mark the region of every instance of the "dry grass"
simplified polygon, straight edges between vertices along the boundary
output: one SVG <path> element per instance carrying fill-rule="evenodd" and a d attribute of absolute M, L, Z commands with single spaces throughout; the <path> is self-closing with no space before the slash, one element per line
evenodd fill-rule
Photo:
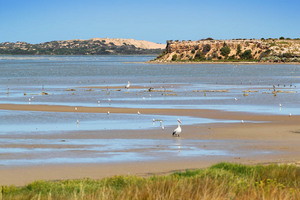
<path fill-rule="evenodd" d="M 295 166 L 282 165 L 256 166 L 248 166 L 236 164 L 220 163 L 207 169 L 199 170 L 189 170 L 185 172 L 180 172 L 165 176 L 155 176 L 147 178 L 132 176 L 117 176 L 100 180 L 82 179 L 84 180 L 69 180 L 53 182 L 38 181 L 23 187 L 7 186 L 2 186 L 2 195 L 0 199 L 84 199 L 90 200 L 95 199 L 122 199 L 127 200 L 154 199 L 168 200 L 179 199 L 199 199 L 208 200 L 212 199 L 216 200 L 231 199 L 247 200 L 250 199 L 276 199 L 281 200 L 296 199 L 300 199 L 300 168 Z"/>

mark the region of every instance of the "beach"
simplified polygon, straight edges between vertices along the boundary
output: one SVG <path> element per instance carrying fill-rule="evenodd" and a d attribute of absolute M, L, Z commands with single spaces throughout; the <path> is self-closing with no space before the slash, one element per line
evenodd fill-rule
<path fill-rule="evenodd" d="M 187 65 L 173 64 L 167 65 L 143 63 L 152 56 L 36 56 L 5 56 L 0 59 L 0 134 L 0 185 L 24 185 L 36 180 L 56 180 L 86 178 L 98 179 L 115 175 L 129 175 L 146 176 L 167 174 L 188 169 L 204 168 L 220 162 L 232 162 L 252 165 L 257 164 L 282 163 L 300 165 L 300 149 L 299 145 L 300 135 L 300 108 L 299 104 L 300 72 L 299 65 L 258 65 L 213 64 Z M 178 117 L 182 121 L 180 137 L 173 137 L 172 132 L 177 126 Z M 128 90 L 124 88 L 129 80 L 132 84 Z"/>

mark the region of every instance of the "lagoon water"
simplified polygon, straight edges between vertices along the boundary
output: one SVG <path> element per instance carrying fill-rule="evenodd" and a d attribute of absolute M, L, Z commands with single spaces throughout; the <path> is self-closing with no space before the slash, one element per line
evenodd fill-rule
<path fill-rule="evenodd" d="M 0 56 L 0 104 L 6 104 L 59 105 L 96 107 L 101 106 L 137 108 L 188 108 L 211 109 L 281 115 L 300 114 L 300 65 L 270 65 L 192 64 L 148 64 L 143 62 L 156 58 L 153 56 Z M 85 131 L 134 129 L 148 129 L 159 128 L 151 123 L 153 118 L 162 119 L 166 127 L 176 125 L 176 118 L 180 117 L 184 124 L 237 123 L 236 121 L 220 121 L 180 116 L 157 116 L 118 114 L 107 116 L 103 114 L 71 113 L 56 113 L 0 110 L 0 165 L 14 165 L 46 163 L 73 163 L 75 154 L 70 152 L 86 150 L 84 154 L 75 161 L 79 163 L 102 162 L 116 162 L 154 159 L 152 152 L 144 153 L 124 151 L 128 143 L 144 149 L 142 143 L 154 146 L 163 145 L 157 140 L 148 140 L 138 141 L 134 139 L 118 140 L 98 140 L 104 146 L 100 147 L 89 140 L 71 140 L 66 143 L 77 143 L 78 147 L 57 149 L 53 148 L 40 148 L 14 147 L 22 144 L 37 143 L 48 145 L 58 141 L 34 139 L 26 140 L 26 135 L 41 134 L 48 135 L 73 131 Z M 172 156 L 228 155 L 227 151 L 223 149 L 212 149 L 208 151 L 199 148 L 200 141 L 181 140 L 180 146 L 187 150 Z M 170 95 L 166 96 L 164 92 L 147 92 L 147 89 L 131 89 L 118 91 L 114 89 L 99 89 L 95 88 L 91 91 L 82 87 L 103 86 L 126 86 L 128 79 L 133 86 L 152 87 L 162 90 L 170 90 Z M 153 151 L 157 154 L 171 154 L 176 141 L 171 138 L 165 141 L 163 150 Z M 286 93 L 278 93 L 276 97 L 272 94 L 273 86 Z M 195 92 L 202 90 L 228 90 L 228 92 Z M 116 142 L 121 149 L 114 149 L 108 152 Z M 258 91 L 249 93 L 248 97 L 243 95 L 245 90 Z M 27 160 L 22 159 L 22 154 L 31 155 Z M 43 91 L 50 95 L 38 95 Z M 12 135 L 16 135 L 16 139 L 11 139 Z M 67 91 L 67 89 L 74 89 L 77 91 Z M 79 119 L 79 125 L 75 121 Z M 52 152 L 51 157 L 48 152 Z"/>
<path fill-rule="evenodd" d="M 153 59 L 155 56 L 0 56 L 0 103 L 28 104 L 29 98 L 34 97 L 30 103 L 35 104 L 61 105 L 80 106 L 97 106 L 97 100 L 102 101 L 101 106 L 126 107 L 171 108 L 206 108 L 237 111 L 282 114 L 300 114 L 299 92 L 300 88 L 300 65 L 227 65 L 213 64 L 169 65 L 147 64 L 143 62 Z M 92 91 L 79 87 L 94 86 L 125 86 L 130 79 L 132 85 L 151 87 L 163 87 L 168 90 L 172 90 L 178 96 L 165 96 L 160 93 L 140 93 L 145 90 L 131 88 L 129 94 L 124 90 L 120 92 L 111 90 L 108 96 L 106 91 L 99 89 Z M 229 90 L 225 93 L 207 92 L 205 97 L 203 92 L 192 92 L 196 90 Z M 277 90 L 295 93 L 278 93 L 276 97 L 270 94 L 273 90 L 273 84 Z M 259 91 L 244 97 L 242 92 L 249 89 Z M 43 90 L 51 95 L 45 96 L 37 95 Z M 65 89 L 77 89 L 74 93 Z M 279 104 L 283 105 L 279 111 Z M 234 101 L 235 97 L 239 101 Z M 9 89 L 9 94 L 6 94 Z"/>

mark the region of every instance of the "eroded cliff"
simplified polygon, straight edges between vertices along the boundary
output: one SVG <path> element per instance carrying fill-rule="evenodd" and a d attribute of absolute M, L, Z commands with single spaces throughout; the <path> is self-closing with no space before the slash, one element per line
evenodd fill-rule
<path fill-rule="evenodd" d="M 222 40 L 204 39 L 206 40 L 190 41 L 167 41 L 167 45 L 163 53 L 156 58 L 156 62 L 184 61 L 250 61 L 273 62 L 300 62 L 300 40 L 296 39 L 263 39 L 259 40 L 255 39 L 251 39 L 247 40 L 243 39 L 229 40 Z"/>

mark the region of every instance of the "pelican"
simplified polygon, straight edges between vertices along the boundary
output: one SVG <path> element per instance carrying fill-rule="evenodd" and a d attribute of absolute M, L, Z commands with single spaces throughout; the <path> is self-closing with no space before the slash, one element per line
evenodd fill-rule
<path fill-rule="evenodd" d="M 175 136 L 179 137 L 181 132 L 182 132 L 182 130 L 180 126 L 180 124 L 181 124 L 183 123 L 179 120 L 181 119 L 177 119 L 178 125 L 178 127 L 174 130 L 172 135 Z"/>
<path fill-rule="evenodd" d="M 127 89 L 129 89 L 130 85 L 130 81 L 128 81 L 128 84 L 124 87 Z"/>

